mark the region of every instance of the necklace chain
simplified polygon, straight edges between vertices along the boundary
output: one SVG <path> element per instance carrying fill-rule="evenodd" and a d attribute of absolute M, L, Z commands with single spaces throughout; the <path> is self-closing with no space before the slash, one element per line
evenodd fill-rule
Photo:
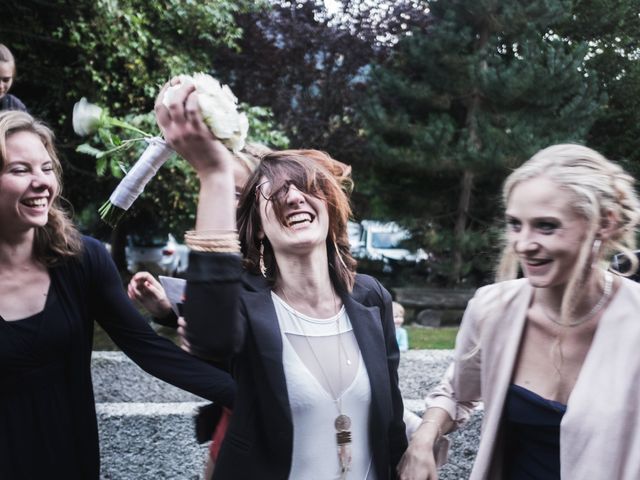
<path fill-rule="evenodd" d="M 342 414 L 341 403 L 341 397 L 336 394 L 314 348 L 313 347 L 304 327 L 301 319 L 294 313 L 293 315 L 306 341 L 308 347 L 324 379 L 327 383 L 327 387 L 329 388 L 338 408 L 340 414 Z M 338 376 L 342 377 L 341 365 L 343 356 L 347 357 L 347 364 L 350 365 L 351 361 L 343 350 L 344 350 L 341 337 L 339 324 L 341 315 L 338 312 L 336 320 L 335 319 L 338 338 Z M 296 312 L 283 287 L 281 290 L 285 299 L 291 308 Z M 335 295 L 332 291 L 335 310 L 337 310 L 337 303 Z"/>
<path fill-rule="evenodd" d="M 602 295 L 598 301 L 586 315 L 574 322 L 564 323 L 556 318 L 552 317 L 543 307 L 542 311 L 549 320 L 558 325 L 564 327 L 575 327 L 584 324 L 593 318 L 596 314 L 600 312 L 611 296 L 613 283 L 613 274 L 607 270 L 604 274 L 605 282 Z"/>
<path fill-rule="evenodd" d="M 336 430 L 336 440 L 338 448 L 338 459 L 340 464 L 341 472 L 340 479 L 344 480 L 350 468 L 352 459 L 350 445 L 352 440 L 350 428 L 351 428 L 351 421 L 350 417 L 342 412 L 342 394 L 337 395 L 332 386 L 327 374 L 324 369 L 318 357 L 304 328 L 302 319 L 297 314 L 283 287 L 281 290 L 286 301 L 293 311 L 292 313 L 296 320 L 310 350 L 329 388 L 334 399 L 334 402 L 338 410 L 338 415 L 334 421 L 334 426 Z M 342 356 L 344 349 L 344 355 L 347 360 L 347 365 L 351 364 L 342 342 L 342 335 L 340 332 L 340 319 L 342 315 L 338 311 L 336 322 L 338 341 L 338 377 L 342 382 Z M 332 288 L 333 301 L 335 310 L 339 310 L 338 309 L 335 293 Z"/>

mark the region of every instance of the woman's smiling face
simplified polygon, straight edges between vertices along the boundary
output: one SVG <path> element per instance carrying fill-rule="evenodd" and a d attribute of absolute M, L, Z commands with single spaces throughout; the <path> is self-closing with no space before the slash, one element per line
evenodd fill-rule
<path fill-rule="evenodd" d="M 263 233 L 267 237 L 275 252 L 308 253 L 319 246 L 324 247 L 328 233 L 329 225 L 327 205 L 325 201 L 309 193 L 304 192 L 302 188 L 290 182 L 286 182 L 283 187 L 274 192 L 270 181 L 263 177 L 256 190 L 257 199 L 260 203 L 260 214 Z M 274 202 L 278 202 L 285 222 L 280 221 L 274 210 Z"/>
<path fill-rule="evenodd" d="M 587 235 L 588 222 L 571 207 L 575 199 L 569 192 L 561 188 L 547 177 L 542 176 L 521 182 L 514 187 L 508 200 L 506 215 L 507 229 L 507 240 L 519 258 L 523 273 L 534 287 L 552 287 L 566 285 L 577 262 L 580 251 Z"/>
<path fill-rule="evenodd" d="M 39 136 L 34 133 L 26 131 L 19 131 L 10 135 L 6 141 L 6 158 L 0 172 L 0 224 L 5 228 L 24 230 L 39 226 L 43 226 L 47 223 L 49 209 L 58 192 L 59 187 L 54 168 L 54 163 Z"/>

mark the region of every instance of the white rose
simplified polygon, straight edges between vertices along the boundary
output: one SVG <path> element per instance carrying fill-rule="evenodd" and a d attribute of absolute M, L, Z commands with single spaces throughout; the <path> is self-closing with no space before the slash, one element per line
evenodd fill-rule
<path fill-rule="evenodd" d="M 96 131 L 102 122 L 102 108 L 94 104 L 89 103 L 84 96 L 80 101 L 75 104 L 73 109 L 72 122 L 75 133 L 81 136 L 86 136 Z"/>
<path fill-rule="evenodd" d="M 240 151 L 244 146 L 248 130 L 248 121 L 245 115 L 237 111 L 237 99 L 228 86 L 219 84 L 221 83 L 209 75 L 202 73 L 197 73 L 192 76 L 184 75 L 179 75 L 180 83 L 168 88 L 163 98 L 163 104 L 168 107 L 172 101 L 177 90 L 182 84 L 188 82 L 194 84 L 197 95 L 199 107 L 205 122 L 215 136 L 234 152 Z"/>
<path fill-rule="evenodd" d="M 229 140 L 229 147 L 235 154 L 243 149 L 245 144 L 245 140 L 248 134 L 249 124 L 247 116 L 241 112 L 239 122 L 239 130 L 237 130 Z"/>
<path fill-rule="evenodd" d="M 179 82 L 178 83 L 169 87 L 165 92 L 162 102 L 168 108 L 170 104 L 174 99 L 175 93 L 183 84 L 193 83 L 193 78 L 188 75 L 178 75 Z"/>

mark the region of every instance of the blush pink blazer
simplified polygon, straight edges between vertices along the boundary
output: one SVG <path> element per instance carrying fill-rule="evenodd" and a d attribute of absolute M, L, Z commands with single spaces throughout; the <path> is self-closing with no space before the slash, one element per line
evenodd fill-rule
<path fill-rule="evenodd" d="M 621 284 L 600 320 L 591 346 L 569 399 L 560 429 L 561 480 L 640 480 L 640 285 L 623 277 Z M 454 361 L 441 384 L 427 396 L 427 406 L 444 408 L 459 427 L 468 418 L 473 407 L 480 401 L 485 402 L 480 444 L 470 480 L 500 480 L 502 476 L 501 420 L 507 389 L 511 380 L 524 327 L 526 313 L 533 290 L 526 278 L 498 283 L 480 288 L 467 306 L 456 342 Z"/>

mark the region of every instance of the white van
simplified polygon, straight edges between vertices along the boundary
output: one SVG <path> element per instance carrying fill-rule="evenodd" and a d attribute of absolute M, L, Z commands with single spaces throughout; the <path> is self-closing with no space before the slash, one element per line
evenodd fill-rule
<path fill-rule="evenodd" d="M 429 255 L 421 248 L 415 251 L 411 251 L 404 246 L 403 242 L 410 239 L 411 236 L 409 231 L 394 222 L 382 222 L 367 220 L 362 220 L 361 226 L 360 240 L 353 252 L 355 258 L 382 261 L 386 263 L 390 261 L 418 263 L 429 259 Z"/>

